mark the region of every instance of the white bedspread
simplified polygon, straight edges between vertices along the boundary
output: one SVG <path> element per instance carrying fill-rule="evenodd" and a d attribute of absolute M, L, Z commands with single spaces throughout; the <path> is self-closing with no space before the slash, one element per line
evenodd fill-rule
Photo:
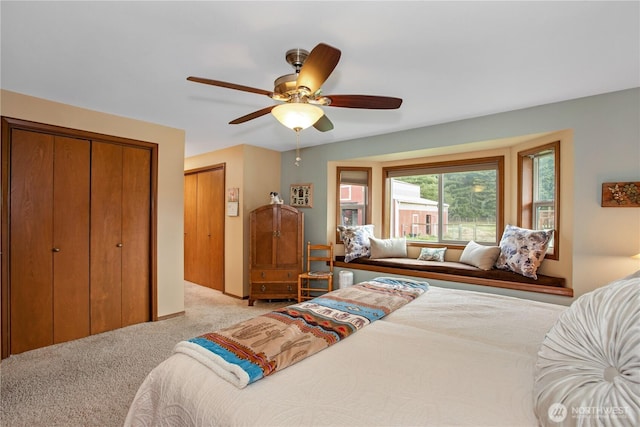
<path fill-rule="evenodd" d="M 185 355 L 175 354 L 152 371 L 141 386 L 131 407 L 125 425 L 138 426 L 428 426 L 464 425 L 471 426 L 537 426 L 533 409 L 533 373 L 537 350 L 545 335 L 565 307 L 494 295 L 432 287 L 429 291 L 411 303 L 335 345 L 282 371 L 242 389 L 237 388 L 217 376 L 204 366 Z"/>

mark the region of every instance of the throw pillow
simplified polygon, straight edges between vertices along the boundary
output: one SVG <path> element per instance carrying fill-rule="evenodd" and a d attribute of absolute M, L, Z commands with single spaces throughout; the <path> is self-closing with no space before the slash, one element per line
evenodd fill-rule
<path fill-rule="evenodd" d="M 373 236 L 374 225 L 368 224 L 370 225 L 356 226 L 338 226 L 337 229 L 340 234 L 341 239 L 344 243 L 345 251 L 345 262 L 349 262 L 358 258 L 368 256 L 370 255 L 370 243 L 369 239 Z"/>
<path fill-rule="evenodd" d="M 509 270 L 530 278 L 537 280 L 537 270 L 544 259 L 549 244 L 553 235 L 553 230 L 530 230 L 507 224 L 500 242 L 500 254 L 496 262 L 497 269 Z"/>
<path fill-rule="evenodd" d="M 417 260 L 430 261 L 444 262 L 445 253 L 448 248 L 444 247 L 442 248 L 422 248 Z"/>
<path fill-rule="evenodd" d="M 534 375 L 534 410 L 540 425 L 552 427 L 570 425 L 597 426 L 640 426 L 640 321 L 640 274 L 635 274 L 611 283 L 581 296 L 564 312 L 546 335 L 538 351 Z M 599 412 L 585 413 L 580 412 L 578 416 L 571 415 L 584 408 L 596 408 Z M 564 423 L 553 416 L 563 414 L 568 415 Z"/>
<path fill-rule="evenodd" d="M 500 247 L 496 246 L 489 246 L 481 245 L 471 240 L 467 244 L 460 257 L 459 262 L 477 267 L 483 270 L 491 270 L 500 252 Z"/>
<path fill-rule="evenodd" d="M 370 236 L 370 242 L 371 248 L 370 257 L 371 259 L 407 257 L 406 240 L 405 238 L 378 239 Z"/>

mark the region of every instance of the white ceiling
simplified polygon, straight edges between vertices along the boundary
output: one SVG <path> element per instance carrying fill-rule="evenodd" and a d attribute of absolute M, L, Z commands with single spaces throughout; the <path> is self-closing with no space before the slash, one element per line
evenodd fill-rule
<path fill-rule="evenodd" d="M 323 133 L 311 128 L 301 133 L 302 147 L 391 132 L 640 86 L 640 5 L 639 1 L 501 2 L 360 1 L 282 2 L 269 1 L 129 2 L 21 2 L 1 1 L 1 85 L 3 89 L 186 130 L 186 156 L 245 143 L 282 151 L 295 148 L 295 135 L 269 115 L 235 126 L 227 122 L 276 102 L 265 96 L 188 82 L 186 77 L 191 75 L 230 82 L 272 91 L 275 78 L 294 71 L 284 60 L 285 51 L 296 47 L 310 50 L 321 41 L 341 49 L 342 59 L 323 87 L 324 94 L 363 94 L 401 97 L 405 101 L 399 110 L 363 110 L 323 107 L 336 129 Z"/>

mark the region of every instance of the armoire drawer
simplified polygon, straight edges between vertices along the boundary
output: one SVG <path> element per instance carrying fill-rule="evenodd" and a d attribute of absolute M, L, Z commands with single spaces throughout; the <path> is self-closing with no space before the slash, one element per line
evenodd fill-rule
<path fill-rule="evenodd" d="M 297 282 L 298 272 L 297 270 L 261 270 L 251 270 L 251 282 Z"/>
<path fill-rule="evenodd" d="M 285 283 L 268 283 L 256 282 L 252 283 L 250 293 L 252 298 L 257 299 L 266 297 L 271 298 L 287 298 L 292 296 L 297 297 L 297 282 Z"/>

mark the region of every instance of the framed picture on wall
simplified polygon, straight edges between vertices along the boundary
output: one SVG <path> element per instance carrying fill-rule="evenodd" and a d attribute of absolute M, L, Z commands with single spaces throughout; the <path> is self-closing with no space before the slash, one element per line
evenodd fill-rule
<path fill-rule="evenodd" d="M 304 184 L 292 184 L 290 187 L 290 205 L 294 207 L 300 207 L 311 208 L 313 201 L 313 184 L 309 183 Z"/>
<path fill-rule="evenodd" d="M 610 182 L 602 184 L 602 196 L 601 207 L 640 207 L 640 182 Z"/>

